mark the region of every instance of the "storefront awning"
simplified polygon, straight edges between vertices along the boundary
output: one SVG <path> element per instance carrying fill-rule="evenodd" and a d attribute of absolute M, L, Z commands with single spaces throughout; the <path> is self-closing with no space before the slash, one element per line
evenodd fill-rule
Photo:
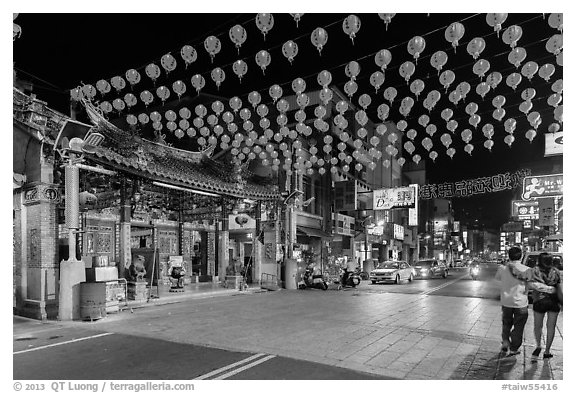
<path fill-rule="evenodd" d="M 318 229 L 305 227 L 301 226 L 297 226 L 297 235 L 309 236 L 310 237 L 328 238 L 332 238 L 334 236 L 328 233 Z"/>

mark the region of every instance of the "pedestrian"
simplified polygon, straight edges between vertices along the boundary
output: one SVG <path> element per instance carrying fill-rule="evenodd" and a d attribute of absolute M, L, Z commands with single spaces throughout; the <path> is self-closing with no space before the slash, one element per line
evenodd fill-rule
<path fill-rule="evenodd" d="M 542 350 L 541 342 L 544 319 L 547 315 L 546 326 L 546 344 L 543 358 L 548 359 L 554 356 L 549 352 L 554 339 L 558 315 L 561 308 L 560 290 L 562 287 L 562 273 L 553 264 L 553 256 L 545 252 L 539 254 L 537 265 L 533 269 L 528 269 L 524 272 L 518 272 L 514 268 L 510 271 L 514 276 L 522 280 L 527 280 L 528 282 L 541 283 L 556 288 L 556 293 L 549 293 L 537 290 L 533 290 L 534 335 L 536 343 L 536 348 L 532 354 L 532 361 L 536 362 Z"/>
<path fill-rule="evenodd" d="M 527 290 L 528 282 L 525 280 L 519 279 L 512 274 L 512 270 L 520 272 L 524 272 L 529 268 L 521 263 L 522 251 L 519 247 L 513 246 L 508 251 L 508 255 L 510 260 L 506 266 L 500 266 L 495 278 L 496 280 L 500 281 L 500 299 L 502 311 L 502 338 L 501 353 L 505 354 L 509 351 L 509 355 L 516 355 L 520 353 L 520 348 L 522 344 L 524 328 L 528 318 L 528 301 Z M 553 292 L 554 288 L 538 282 L 532 282 L 532 286 L 543 292 Z"/>

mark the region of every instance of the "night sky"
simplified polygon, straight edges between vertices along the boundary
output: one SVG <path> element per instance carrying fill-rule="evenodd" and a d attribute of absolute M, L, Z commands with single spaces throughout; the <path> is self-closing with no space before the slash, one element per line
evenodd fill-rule
<path fill-rule="evenodd" d="M 548 24 L 549 15 L 510 13 L 504 23 L 498 37 L 486 20 L 486 14 L 426 13 L 397 13 L 387 26 L 377 13 L 356 13 L 362 24 L 353 41 L 343 32 L 343 21 L 350 13 L 336 14 L 305 13 L 297 24 L 289 13 L 274 13 L 274 25 L 265 38 L 255 24 L 256 12 L 243 14 L 110 14 L 20 14 L 15 21 L 22 29 L 22 35 L 13 44 L 14 66 L 18 77 L 34 82 L 34 92 L 51 107 L 68 114 L 70 90 L 82 83 L 95 85 L 98 80 L 111 78 L 133 68 L 140 72 L 142 82 L 117 94 L 113 90 L 102 98 L 99 93 L 95 99 L 111 101 L 129 92 L 138 96 L 144 88 L 154 92 L 159 85 L 171 86 L 178 78 L 187 84 L 187 97 L 196 95 L 189 81 L 192 75 L 201 74 L 207 83 L 201 92 L 226 97 L 239 96 L 252 109 L 246 98 L 254 89 L 262 94 L 262 103 L 271 104 L 268 87 L 278 83 L 287 95 L 292 95 L 291 82 L 298 77 L 305 79 L 307 92 L 319 89 L 316 75 L 323 70 L 331 71 L 333 85 L 343 91 L 348 78 L 344 67 L 351 61 L 357 61 L 361 71 L 357 78 L 358 90 L 351 99 L 356 105 L 361 94 L 368 93 L 373 100 L 366 111 L 371 120 L 378 124 L 377 107 L 384 102 L 391 107 L 388 119 L 395 122 L 403 120 L 417 132 L 414 151 L 425 159 L 430 183 L 468 179 L 531 167 L 535 173 L 551 169 L 552 160 L 543 158 L 544 135 L 554 120 L 554 108 L 547 103 L 554 82 L 563 78 L 563 67 L 559 66 L 555 55 L 546 50 L 548 39 L 560 32 Z M 502 192 L 478 197 L 454 200 L 457 217 L 465 212 L 497 226 L 507 220 L 513 192 Z M 515 90 L 506 84 L 507 75 L 521 72 L 522 65 L 533 60 L 539 65 L 552 64 L 556 70 L 547 82 L 537 74 L 530 80 L 524 76 Z M 531 127 L 526 115 L 519 110 L 523 91 L 528 88 L 535 89 L 531 112 L 538 111 L 542 121 L 531 144 L 524 135 Z M 527 55 L 518 69 L 508 61 L 508 56 L 512 49 L 502 38 L 506 29 L 513 25 L 520 26 L 523 34 L 516 45 L 525 49 Z M 457 78 L 446 92 L 429 60 L 436 51 L 444 51 L 449 59 L 440 71 L 453 70 Z M 458 127 L 452 137 L 456 155 L 450 160 L 440 140 L 441 135 L 447 132 L 446 122 L 440 115 L 444 108 L 451 108 Z M 177 59 L 178 67 L 167 75 L 163 70 L 155 84 L 145 75 L 145 66 L 154 61 L 160 67 L 160 58 L 169 52 Z M 381 49 L 389 49 L 393 57 L 385 72 L 385 81 L 377 93 L 370 82 L 371 73 L 380 70 L 373 57 Z M 429 124 L 437 125 L 437 131 L 431 138 L 439 156 L 434 164 L 420 141 L 428 136 L 418 119 L 425 114 L 429 116 Z M 400 65 L 409 60 L 416 66 L 410 82 L 420 78 L 426 86 L 417 99 L 410 86 L 399 73 Z M 483 98 L 476 91 L 476 86 L 494 71 L 502 73 L 503 80 Z M 466 30 L 455 50 L 445 37 L 446 28 L 453 22 L 461 22 Z M 212 63 L 202 42 L 211 34 L 220 38 L 222 48 Z M 316 27 L 323 27 L 329 35 L 320 56 L 310 39 L 310 34 Z M 229 38 L 229 29 L 238 23 L 246 29 L 247 38 L 238 51 Z M 471 88 L 464 101 L 454 105 L 447 96 L 462 82 L 470 83 Z M 415 36 L 422 36 L 427 44 L 416 63 L 406 45 Z M 510 147 L 504 143 L 504 121 L 510 118 L 516 119 L 515 142 Z M 487 45 L 476 60 L 467 51 L 467 44 L 475 37 L 482 37 Z M 500 121 L 493 118 L 493 98 L 498 95 L 505 96 L 505 117 Z M 255 62 L 255 54 L 263 48 L 271 54 L 271 63 L 263 74 Z M 186 68 L 179 51 L 185 45 L 192 45 L 197 52 L 197 60 Z M 298 44 L 298 53 L 291 65 L 282 53 L 282 46 L 288 39 Z M 468 123 L 467 104 L 477 103 L 481 120 L 476 129 Z M 493 147 L 491 152 L 485 148 L 482 128 L 487 122 L 494 126 Z M 232 63 L 241 58 L 249 65 L 241 84 L 232 69 Z M 422 104 L 430 90 L 440 91 L 441 97 L 430 113 Z M 464 144 L 459 134 L 466 128 L 474 132 L 470 143 L 475 146 L 471 156 L 463 150 Z M 218 90 L 209 75 L 215 67 L 222 67 L 227 77 Z M 482 80 L 473 71 L 474 64 L 481 59 L 489 60 L 490 68 Z M 409 96 L 414 99 L 414 106 L 406 117 L 399 113 L 401 100 Z M 398 93 L 392 104 L 382 95 L 387 87 L 394 87 Z M 152 110 L 139 103 L 129 111 L 135 115 Z M 167 140 L 178 146 L 178 139 L 169 134 Z M 254 112 L 251 120 L 258 124 L 258 116 Z M 410 160 L 410 155 L 404 151 L 403 156 Z M 120 116 L 110 113 L 111 120 Z"/>

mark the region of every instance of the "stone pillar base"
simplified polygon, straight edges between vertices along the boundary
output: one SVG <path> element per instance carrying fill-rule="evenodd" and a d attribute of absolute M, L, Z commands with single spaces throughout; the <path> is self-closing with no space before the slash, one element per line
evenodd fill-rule
<path fill-rule="evenodd" d="M 57 319 L 59 310 L 58 303 L 56 300 L 48 301 L 24 300 L 24 303 L 22 307 L 13 310 L 14 314 L 23 317 L 45 321 L 46 320 L 53 320 Z"/>
<path fill-rule="evenodd" d="M 59 307 L 58 320 L 71 320 L 80 318 L 80 283 L 86 281 L 85 270 L 85 265 L 83 261 L 62 261 L 60 264 L 60 279 L 59 302 Z"/>

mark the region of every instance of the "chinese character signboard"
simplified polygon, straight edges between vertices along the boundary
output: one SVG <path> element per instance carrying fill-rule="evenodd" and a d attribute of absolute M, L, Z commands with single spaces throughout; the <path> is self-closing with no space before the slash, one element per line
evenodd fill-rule
<path fill-rule="evenodd" d="M 539 206 L 539 224 L 542 226 L 554 226 L 554 211 L 555 213 L 554 204 L 554 198 L 544 198 L 538 200 Z"/>
<path fill-rule="evenodd" d="M 414 187 L 408 186 L 409 187 L 391 188 L 381 189 L 373 191 L 373 209 L 377 210 L 399 208 L 415 208 L 416 204 L 416 192 Z"/>
<path fill-rule="evenodd" d="M 514 200 L 512 203 L 511 216 L 520 220 L 530 220 L 534 219 L 534 220 L 539 218 L 539 210 L 537 201 L 529 201 Z"/>
<path fill-rule="evenodd" d="M 404 227 L 401 225 L 397 224 L 393 224 L 394 226 L 394 238 L 398 240 L 404 240 Z"/>
<path fill-rule="evenodd" d="M 356 210 L 356 180 L 350 180 L 348 181 L 334 182 L 334 191 L 335 211 L 347 211 Z"/>
<path fill-rule="evenodd" d="M 529 200 L 539 198 L 545 198 L 563 195 L 563 174 L 555 174 L 552 175 L 528 176 L 524 178 L 523 185 L 522 200 Z"/>
<path fill-rule="evenodd" d="M 522 184 L 522 180 L 531 173 L 529 169 L 522 169 L 512 173 L 508 172 L 491 176 L 454 182 L 450 182 L 439 184 L 431 184 L 421 185 L 419 191 L 419 199 L 449 198 L 456 197 L 467 197 L 475 195 L 502 191 L 514 189 Z"/>

